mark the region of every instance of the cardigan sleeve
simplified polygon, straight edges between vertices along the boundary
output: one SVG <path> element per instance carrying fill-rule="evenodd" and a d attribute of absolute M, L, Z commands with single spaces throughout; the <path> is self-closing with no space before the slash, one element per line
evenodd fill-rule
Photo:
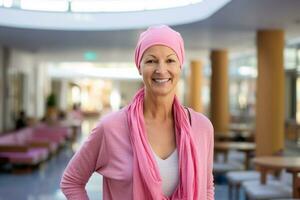
<path fill-rule="evenodd" d="M 207 178 L 203 184 L 204 186 L 205 184 L 205 189 L 203 193 L 203 199 L 208 200 L 214 200 L 214 192 L 215 186 L 214 188 L 213 171 L 213 165 L 214 143 L 214 129 L 212 124 L 208 118 L 202 114 L 195 111 L 191 109 L 189 109 L 191 112 L 192 123 L 192 127 L 195 133 L 199 133 L 199 130 L 203 130 L 202 134 L 195 134 L 197 139 L 198 138 L 199 138 L 198 143 L 199 141 L 199 145 L 204 145 L 200 147 L 201 151 L 201 152 L 206 159 L 205 162 L 206 167 L 204 172 Z"/>
<path fill-rule="evenodd" d="M 87 193 L 85 189 L 86 184 L 92 174 L 96 171 L 101 173 L 101 169 L 105 167 L 108 157 L 105 146 L 105 140 L 103 126 L 101 122 L 97 127 L 93 129 L 91 133 L 87 139 L 78 151 L 77 151 L 68 164 L 63 174 L 60 185 L 62 191 L 67 198 L 67 199 L 78 200 L 89 200 Z"/>
<path fill-rule="evenodd" d="M 207 200 L 214 200 L 214 189 L 213 172 L 213 162 L 214 144 L 214 130 L 212 125 L 210 121 L 209 122 L 209 126 L 210 124 L 209 131 L 209 143 L 208 160 L 208 172 L 207 189 Z"/>

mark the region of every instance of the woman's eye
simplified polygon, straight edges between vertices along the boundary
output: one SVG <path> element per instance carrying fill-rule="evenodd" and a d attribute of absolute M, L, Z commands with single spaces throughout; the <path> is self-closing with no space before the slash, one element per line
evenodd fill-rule
<path fill-rule="evenodd" d="M 153 60 L 148 60 L 145 62 L 150 64 L 156 62 Z"/>
<path fill-rule="evenodd" d="M 169 59 L 168 58 L 167 63 L 172 63 L 176 61 L 172 59 L 171 59 Z"/>

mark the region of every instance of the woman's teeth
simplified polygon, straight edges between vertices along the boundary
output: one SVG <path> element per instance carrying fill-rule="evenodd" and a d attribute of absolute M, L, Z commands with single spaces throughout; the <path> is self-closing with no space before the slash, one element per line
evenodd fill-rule
<path fill-rule="evenodd" d="M 153 79 L 155 82 L 160 83 L 164 83 L 170 80 L 168 79 Z"/>

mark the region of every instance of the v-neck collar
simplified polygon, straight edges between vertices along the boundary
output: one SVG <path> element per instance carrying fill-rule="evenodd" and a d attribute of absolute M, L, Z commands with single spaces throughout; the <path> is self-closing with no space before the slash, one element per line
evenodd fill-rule
<path fill-rule="evenodd" d="M 174 157 L 177 153 L 177 148 L 175 148 L 173 152 L 165 159 L 163 159 L 155 153 L 155 152 L 152 148 L 150 144 L 150 146 L 152 151 L 155 157 L 156 158 L 161 161 L 166 161 Z"/>

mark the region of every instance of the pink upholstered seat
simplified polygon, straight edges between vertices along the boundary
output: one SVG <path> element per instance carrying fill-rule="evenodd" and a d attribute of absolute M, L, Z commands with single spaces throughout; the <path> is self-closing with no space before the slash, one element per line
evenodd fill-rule
<path fill-rule="evenodd" d="M 0 152 L 0 158 L 8 158 L 9 162 L 13 164 L 23 164 L 34 165 L 39 163 L 47 159 L 49 154 L 49 151 L 45 148 L 31 148 L 27 150 L 29 151 L 23 152 Z"/>

